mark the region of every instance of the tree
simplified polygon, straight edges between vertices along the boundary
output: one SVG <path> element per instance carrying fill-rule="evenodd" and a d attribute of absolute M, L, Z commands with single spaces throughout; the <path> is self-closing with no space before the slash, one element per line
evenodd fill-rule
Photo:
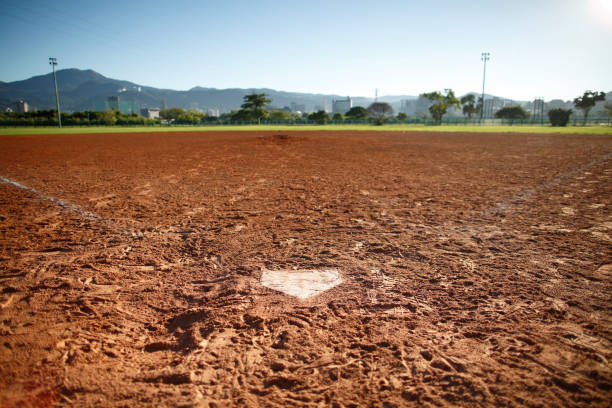
<path fill-rule="evenodd" d="M 117 120 L 117 117 L 114 111 L 106 111 L 102 113 L 101 118 L 101 122 L 105 125 L 112 125 L 116 124 Z"/>
<path fill-rule="evenodd" d="M 595 106 L 596 102 L 605 100 L 605 92 L 596 92 L 588 90 L 584 92 L 583 96 L 575 98 L 573 102 L 575 106 L 579 109 L 583 111 L 584 115 L 584 124 L 586 124 L 588 116 L 590 110 Z"/>
<path fill-rule="evenodd" d="M 255 93 L 246 95 L 244 97 L 244 102 L 241 106 L 242 110 L 247 110 L 251 112 L 253 117 L 257 120 L 259 125 L 261 122 L 261 118 L 264 118 L 266 116 L 267 112 L 265 108 L 271 101 L 271 100 L 267 98 L 265 93 L 260 94 Z"/>
<path fill-rule="evenodd" d="M 460 108 L 460 101 L 456 98 L 452 89 L 445 89 L 445 95 L 444 95 L 437 91 L 423 94 L 420 96 L 435 102 L 437 102 L 432 105 L 429 108 L 430 113 L 434 122 L 440 122 L 442 118 L 447 112 L 448 108 L 452 107 L 456 108 Z"/>
<path fill-rule="evenodd" d="M 291 119 L 291 115 L 287 112 L 283 110 L 273 110 L 275 111 L 270 111 L 269 118 L 270 120 L 275 121 L 287 121 Z"/>
<path fill-rule="evenodd" d="M 557 109 L 552 109 L 548 111 L 548 115 L 552 126 L 555 127 L 557 126 L 562 127 L 566 126 L 569 121 L 569 118 L 572 113 L 572 109 L 555 108 Z"/>
<path fill-rule="evenodd" d="M 368 110 L 363 107 L 359 106 L 356 106 L 351 108 L 347 113 L 346 111 L 345 117 L 348 119 L 353 119 L 357 120 L 362 119 L 366 119 L 370 115 L 369 114 Z"/>
<path fill-rule="evenodd" d="M 606 115 L 608 116 L 612 116 L 612 104 L 608 103 L 607 102 L 604 106 L 604 110 Z"/>
<path fill-rule="evenodd" d="M 255 114 L 252 109 L 240 109 L 240 110 L 230 112 L 230 117 L 231 121 L 245 122 L 249 122 L 258 121 L 258 117 Z M 259 117 L 259 119 L 266 117 L 267 111 L 263 111 L 264 116 Z"/>
<path fill-rule="evenodd" d="M 502 108 L 495 112 L 495 118 L 502 119 L 508 119 L 512 121 L 515 120 L 520 120 L 525 119 L 529 117 L 529 113 L 521 106 L 508 106 L 503 108 Z"/>
<path fill-rule="evenodd" d="M 476 105 L 475 112 L 473 112 L 479 116 L 484 109 L 483 104 L 483 98 L 481 95 L 479 98 L 478 96 L 478 101 Z"/>
<path fill-rule="evenodd" d="M 330 116 L 324 111 L 320 110 L 311 114 L 307 116 L 309 120 L 312 120 L 319 124 L 324 124 L 328 121 L 330 120 Z"/>
<path fill-rule="evenodd" d="M 162 109 L 159 114 L 160 118 L 168 121 L 169 122 L 177 120 L 180 116 L 185 114 L 185 110 L 181 108 L 177 107 L 171 107 L 173 108 Z"/>
<path fill-rule="evenodd" d="M 345 116 L 338 112 L 333 115 L 332 120 L 337 121 L 343 121 Z"/>
<path fill-rule="evenodd" d="M 467 118 L 471 119 L 473 115 L 474 114 L 476 113 L 478 109 L 476 105 L 475 99 L 475 95 L 473 94 L 468 94 L 464 96 L 463 96 L 460 101 L 462 105 L 462 107 L 463 115 L 469 117 Z"/>
<path fill-rule="evenodd" d="M 402 112 L 400 112 L 399 114 L 398 112 L 397 119 L 399 121 L 403 121 L 407 120 L 408 116 L 406 113 Z"/>
<path fill-rule="evenodd" d="M 176 117 L 176 122 L 184 124 L 198 124 L 204 119 L 206 115 L 202 112 L 198 112 L 192 109 L 184 111 Z"/>
<path fill-rule="evenodd" d="M 370 105 L 367 110 L 370 115 L 375 119 L 375 125 L 383 125 L 384 121 L 388 118 L 393 116 L 394 112 L 392 107 L 388 103 L 382 102 L 375 102 Z"/>

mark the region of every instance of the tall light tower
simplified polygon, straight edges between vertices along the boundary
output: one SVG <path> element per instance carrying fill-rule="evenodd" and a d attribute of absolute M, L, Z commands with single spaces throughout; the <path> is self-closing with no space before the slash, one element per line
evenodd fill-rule
<path fill-rule="evenodd" d="M 55 69 L 55 67 L 57 64 L 57 59 L 50 56 L 49 61 L 49 62 L 53 69 L 53 76 L 55 89 L 56 101 L 57 112 L 59 127 L 60 128 L 62 127 L 59 100 L 57 84 Z"/>
<path fill-rule="evenodd" d="M 483 117 L 484 111 L 484 100 L 485 88 L 486 68 L 486 64 L 487 62 L 490 58 L 490 53 L 488 52 L 483 52 L 481 55 L 481 60 L 482 60 L 484 64 L 483 73 L 483 77 L 482 98 L 482 102 L 480 119 L 484 118 Z"/>

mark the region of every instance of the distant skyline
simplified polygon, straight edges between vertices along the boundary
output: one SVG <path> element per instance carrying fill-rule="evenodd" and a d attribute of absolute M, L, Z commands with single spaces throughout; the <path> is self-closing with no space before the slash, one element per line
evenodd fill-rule
<path fill-rule="evenodd" d="M 487 66 L 486 93 L 524 101 L 543 95 L 546 99 L 573 99 L 585 90 L 612 91 L 612 0 L 573 0 L 455 1 L 441 0 L 434 2 L 389 0 L 385 2 L 361 1 L 230 1 L 127 2 L 35 1 L 1 0 L 0 8 L 1 81 L 12 82 L 51 72 L 48 57 L 57 57 L 59 68 L 92 69 L 106 76 L 153 87 L 184 90 L 197 86 L 216 88 L 269 88 L 285 91 L 372 97 L 377 87 L 379 95 L 412 95 L 451 87 L 457 95 L 482 91 L 482 51 L 491 53 Z"/>

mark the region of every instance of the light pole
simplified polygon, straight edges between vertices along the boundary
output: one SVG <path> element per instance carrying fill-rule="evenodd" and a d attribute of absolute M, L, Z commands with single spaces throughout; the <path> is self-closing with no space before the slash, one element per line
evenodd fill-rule
<path fill-rule="evenodd" d="M 481 53 L 481 60 L 482 60 L 484 64 L 483 73 L 483 80 L 482 95 L 481 102 L 482 100 L 480 120 L 481 119 L 482 120 L 484 112 L 484 98 L 485 88 L 486 68 L 486 63 L 490 58 L 490 53 L 488 52 L 485 52 Z"/>
<path fill-rule="evenodd" d="M 53 69 L 53 76 L 55 89 L 56 103 L 58 120 L 59 128 L 62 128 L 59 100 L 57 84 L 55 69 L 55 67 L 57 64 L 57 59 L 50 56 L 49 61 L 49 62 Z"/>

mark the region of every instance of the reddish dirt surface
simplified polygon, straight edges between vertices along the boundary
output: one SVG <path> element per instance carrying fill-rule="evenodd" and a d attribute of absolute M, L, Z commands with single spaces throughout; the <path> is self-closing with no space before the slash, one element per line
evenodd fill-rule
<path fill-rule="evenodd" d="M 241 132 L 225 133 L 132 134 L 0 137 L 0 332 L 0 406 L 269 406 L 331 407 L 456 406 L 609 406 L 612 396 L 612 136 L 417 133 Z M 344 283 L 318 296 L 302 301 L 261 286 L 259 279 L 263 269 L 339 269 Z M 37 191 L 17 188 L 10 180 Z"/>

